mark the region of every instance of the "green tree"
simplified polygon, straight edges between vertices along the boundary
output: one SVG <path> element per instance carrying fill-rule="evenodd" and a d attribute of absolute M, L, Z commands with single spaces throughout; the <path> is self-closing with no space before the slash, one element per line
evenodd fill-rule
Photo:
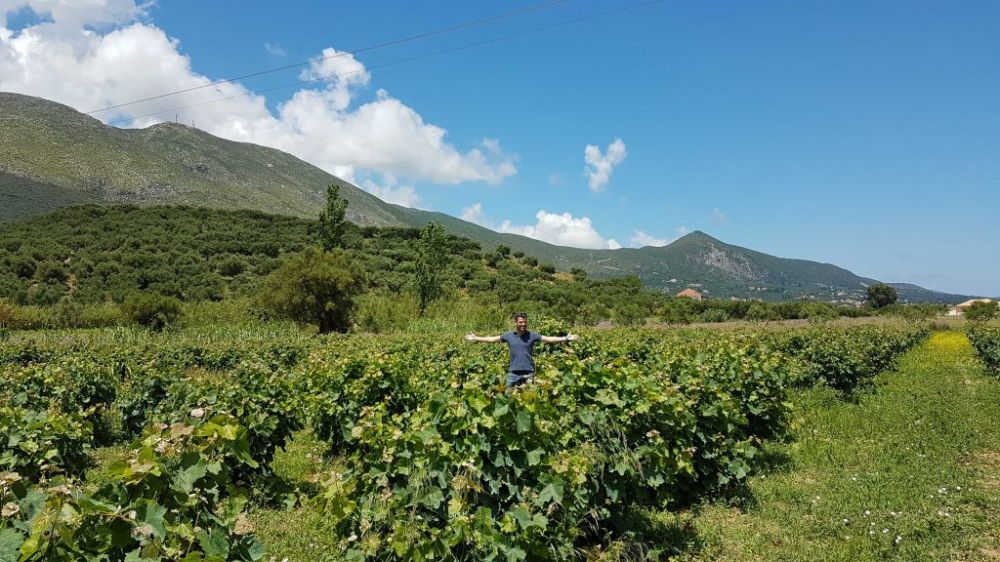
<path fill-rule="evenodd" d="M 360 268 L 342 251 L 321 252 L 312 248 L 307 248 L 301 253 L 293 256 L 285 261 L 264 280 L 261 299 L 262 306 L 276 315 L 290 318 L 300 323 L 317 325 L 320 333 L 345 332 L 350 328 L 355 306 L 355 299 L 364 290 L 364 275 Z"/>
<path fill-rule="evenodd" d="M 886 284 L 879 283 L 868 286 L 866 290 L 866 303 L 873 308 L 878 309 L 895 303 L 898 297 L 896 289 L 891 286 Z"/>
<path fill-rule="evenodd" d="M 326 208 L 320 213 L 318 231 L 324 251 L 330 251 L 344 246 L 344 240 L 347 227 L 346 215 L 347 201 L 339 195 L 340 185 L 333 184 L 328 186 Z"/>
<path fill-rule="evenodd" d="M 1000 315 L 1000 306 L 997 301 L 989 300 L 991 301 L 978 301 L 974 302 L 965 310 L 964 315 L 967 320 L 974 321 L 988 321 Z"/>
<path fill-rule="evenodd" d="M 444 229 L 440 224 L 432 222 L 423 229 L 417 243 L 416 285 L 421 314 L 423 314 L 430 302 L 438 298 L 443 294 L 442 277 L 443 270 L 447 263 L 448 257 L 445 246 L 446 234 Z"/>

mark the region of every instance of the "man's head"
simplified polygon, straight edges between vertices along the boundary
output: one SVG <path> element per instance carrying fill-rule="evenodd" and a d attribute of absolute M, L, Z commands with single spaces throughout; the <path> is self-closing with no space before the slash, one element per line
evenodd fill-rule
<path fill-rule="evenodd" d="M 513 319 L 515 323 L 515 328 L 518 333 L 522 333 L 526 331 L 528 323 L 527 314 L 522 312 L 518 312 L 513 315 Z"/>

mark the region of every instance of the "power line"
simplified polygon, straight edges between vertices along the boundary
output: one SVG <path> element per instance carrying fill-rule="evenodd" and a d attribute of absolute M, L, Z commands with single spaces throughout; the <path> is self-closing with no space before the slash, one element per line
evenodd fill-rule
<path fill-rule="evenodd" d="M 363 69 L 322 76 L 310 79 L 297 81 L 242 94 L 213 99 L 136 116 L 109 121 L 109 125 L 124 123 L 165 113 L 180 111 L 209 104 L 255 96 L 263 93 L 332 79 L 420 60 L 460 51 L 467 50 L 502 41 L 590 20 L 662 2 L 664 0 L 650 0 L 619 8 L 568 20 L 461 46 L 446 49 L 377 65 Z"/>
<path fill-rule="evenodd" d="M 565 3 L 570 0 L 553 0 L 548 2 L 537 4 L 521 9 L 461 23 L 455 25 L 384 42 L 351 51 L 342 51 L 335 54 L 254 72 L 205 84 L 109 106 L 85 112 L 85 114 L 99 113 L 202 89 L 281 71 L 300 67 L 320 61 L 338 58 L 349 55 L 354 55 L 442 34 L 499 20 Z"/>

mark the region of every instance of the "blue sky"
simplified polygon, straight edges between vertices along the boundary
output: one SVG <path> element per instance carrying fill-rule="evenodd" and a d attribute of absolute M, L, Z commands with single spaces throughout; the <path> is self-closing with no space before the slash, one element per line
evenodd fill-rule
<path fill-rule="evenodd" d="M 330 70 L 356 73 L 316 84 L 262 92 L 299 79 L 302 67 L 247 80 L 235 91 L 216 88 L 96 116 L 126 119 L 238 91 L 248 98 L 174 113 L 218 135 L 279 146 L 390 199 L 475 220 L 487 226 L 568 244 L 596 247 L 666 242 L 696 228 L 729 243 L 776 255 L 833 263 L 861 275 L 957 293 L 1000 295 L 1000 56 L 1000 2 L 662 2 L 445 55 L 379 68 L 388 63 L 632 5 L 636 2 L 571 0 L 504 20 L 314 65 L 314 77 Z M 533 5 L 541 2 L 286 2 L 282 3 L 168 2 L 136 7 L 130 0 L 96 0 L 86 13 L 40 1 L 0 0 L 0 12 L 7 13 L 0 48 L 25 55 L 27 34 L 75 47 L 80 66 L 92 63 L 111 76 L 95 82 L 93 70 L 74 79 L 68 66 L 49 63 L 60 80 L 43 81 L 18 71 L 0 49 L 0 88 L 42 95 L 88 110 L 189 85 L 311 59 L 332 48 L 343 52 Z M 592 162 L 605 159 L 618 150 L 603 184 L 587 175 L 585 152 L 591 144 Z M 152 63 L 141 72 L 107 53 L 125 45 L 130 57 L 148 51 Z M 135 119 L 135 127 L 175 115 Z M 311 99 L 303 90 L 322 92 L 323 100 Z"/>

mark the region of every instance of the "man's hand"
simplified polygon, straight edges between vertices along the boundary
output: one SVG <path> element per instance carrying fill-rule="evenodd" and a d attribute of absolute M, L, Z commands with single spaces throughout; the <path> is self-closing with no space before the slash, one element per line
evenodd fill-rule
<path fill-rule="evenodd" d="M 577 341 L 579 338 L 579 336 L 574 334 L 568 333 L 565 337 L 567 342 Z"/>
<path fill-rule="evenodd" d="M 474 342 L 477 340 L 477 336 L 472 332 L 470 332 L 464 336 L 464 340 L 467 342 Z"/>

